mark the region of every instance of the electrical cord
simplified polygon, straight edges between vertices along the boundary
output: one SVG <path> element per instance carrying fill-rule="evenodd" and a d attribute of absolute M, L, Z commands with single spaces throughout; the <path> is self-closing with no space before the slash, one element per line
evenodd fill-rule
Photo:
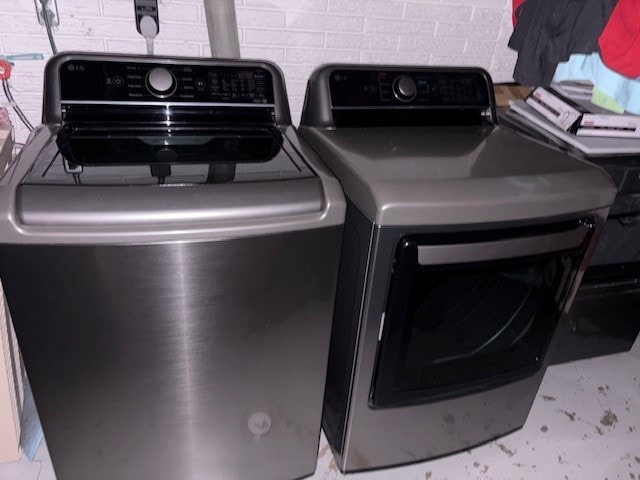
<path fill-rule="evenodd" d="M 58 50 L 54 39 L 49 12 L 47 6 L 50 0 L 40 0 L 42 7 L 42 14 L 44 21 L 49 41 L 53 54 L 57 54 Z"/>
<path fill-rule="evenodd" d="M 34 129 L 33 125 L 29 121 L 24 113 L 17 104 L 11 92 L 8 80 L 4 79 L 3 78 L 2 83 L 4 92 L 7 99 L 11 105 L 18 117 L 22 122 L 28 129 L 29 131 L 33 131 Z"/>

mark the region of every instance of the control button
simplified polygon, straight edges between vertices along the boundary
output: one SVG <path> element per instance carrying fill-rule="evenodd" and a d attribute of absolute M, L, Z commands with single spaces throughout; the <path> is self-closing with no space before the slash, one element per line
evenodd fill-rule
<path fill-rule="evenodd" d="M 404 75 L 399 75 L 393 82 L 392 88 L 394 96 L 399 100 L 403 102 L 408 102 L 414 99 L 417 93 L 417 87 L 415 81 L 411 77 Z"/>
<path fill-rule="evenodd" d="M 165 68 L 157 67 L 147 73 L 146 83 L 149 91 L 154 95 L 161 98 L 169 97 L 171 95 L 175 92 L 177 85 L 176 79 L 172 73 Z"/>
<path fill-rule="evenodd" d="M 124 80 L 121 76 L 117 75 L 115 76 L 114 76 L 112 81 L 114 86 L 119 87 L 123 85 L 124 84 Z"/>

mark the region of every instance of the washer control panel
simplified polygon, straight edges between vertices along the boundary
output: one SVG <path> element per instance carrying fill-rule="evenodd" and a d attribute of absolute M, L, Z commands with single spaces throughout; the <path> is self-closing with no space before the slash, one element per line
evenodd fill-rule
<path fill-rule="evenodd" d="M 336 69 L 330 73 L 329 79 L 332 107 L 340 109 L 351 108 L 378 108 L 391 107 L 396 108 L 434 107 L 485 108 L 491 105 L 489 92 L 490 84 L 486 75 L 481 69 L 440 69 L 435 66 L 421 70 L 373 69 Z"/>
<path fill-rule="evenodd" d="M 270 72 L 262 67 L 189 64 L 178 64 L 143 62 L 102 61 L 82 59 L 63 62 L 59 68 L 61 102 L 66 103 L 139 103 L 164 101 L 174 103 L 239 104 L 273 105 L 274 101 L 273 80 Z"/>

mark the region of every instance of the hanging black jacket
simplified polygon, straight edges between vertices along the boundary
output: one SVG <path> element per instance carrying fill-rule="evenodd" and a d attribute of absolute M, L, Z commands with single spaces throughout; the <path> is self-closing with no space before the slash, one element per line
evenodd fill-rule
<path fill-rule="evenodd" d="M 537 86 L 548 86 L 559 62 L 567 61 L 570 55 L 577 53 L 592 53 L 598 51 L 598 39 L 606 24 L 616 4 L 616 0 L 527 0 L 518 10 L 518 21 L 508 45 L 519 53 L 514 72 L 514 79 L 522 85 Z"/>

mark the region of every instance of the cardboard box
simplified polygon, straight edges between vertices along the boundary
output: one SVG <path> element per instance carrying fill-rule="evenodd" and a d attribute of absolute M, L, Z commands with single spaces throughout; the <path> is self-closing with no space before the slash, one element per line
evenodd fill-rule
<path fill-rule="evenodd" d="M 494 91 L 497 107 L 509 107 L 509 100 L 524 100 L 530 93 L 532 91 L 532 87 L 526 87 L 513 83 L 506 84 L 494 84 Z"/>
<path fill-rule="evenodd" d="M 10 127 L 0 127 L 0 175 L 4 172 L 7 166 L 12 160 L 13 146 L 14 148 L 13 129 Z"/>
<path fill-rule="evenodd" d="M 23 399 L 22 368 L 18 346 L 9 316 L 8 309 L 5 304 L 4 293 L 0 283 L 0 462 L 14 461 L 20 459 L 20 436 L 21 432 L 20 415 Z M 0 175 L 12 159 L 13 143 L 13 134 L 12 129 L 0 128 Z"/>

